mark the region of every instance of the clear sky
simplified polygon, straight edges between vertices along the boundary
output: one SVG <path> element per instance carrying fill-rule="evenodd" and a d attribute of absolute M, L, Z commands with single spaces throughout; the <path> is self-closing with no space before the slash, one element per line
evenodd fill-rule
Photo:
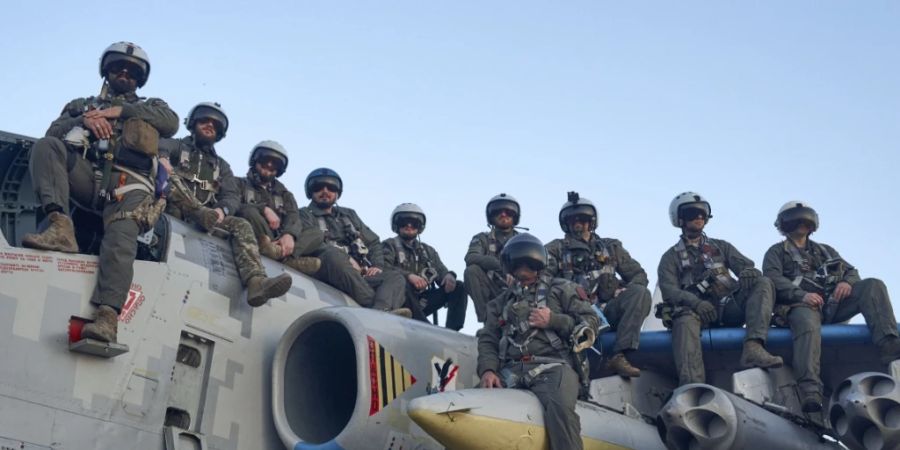
<path fill-rule="evenodd" d="M 707 229 L 709 236 L 727 239 L 759 265 L 767 248 L 781 238 L 772 225 L 780 205 L 793 198 L 808 201 L 820 212 L 821 229 L 813 238 L 833 245 L 866 277 L 882 277 L 897 302 L 900 297 L 897 176 L 900 110 L 900 3 L 831 1 L 678 2 L 544 1 L 218 2 L 62 2 L 38 0 L 4 5 L 4 38 L 0 40 L 2 99 L 0 130 L 40 137 L 68 100 L 98 93 L 101 83 L 97 67 L 100 54 L 112 41 L 129 40 L 141 45 L 151 57 L 151 75 L 141 95 L 164 98 L 181 117 L 200 101 L 220 101 L 232 120 L 228 136 L 217 146 L 239 175 L 246 173 L 248 152 L 259 141 L 273 138 L 286 146 L 292 157 L 283 181 L 302 198 L 304 177 L 313 167 L 328 166 L 341 173 L 346 187 L 339 204 L 353 208 L 383 239 L 390 236 L 389 214 L 399 202 L 418 202 L 429 216 L 423 240 L 436 247 L 447 265 L 461 274 L 470 237 L 485 228 L 484 202 L 501 191 L 515 196 L 523 206 L 522 224 L 545 242 L 562 235 L 556 218 L 568 190 L 576 190 L 599 206 L 599 235 L 618 238 L 647 271 L 654 287 L 659 257 L 679 236 L 666 217 L 670 200 L 681 191 L 694 190 L 710 199 L 714 216 Z M 465 332 L 478 329 L 471 306 Z"/>

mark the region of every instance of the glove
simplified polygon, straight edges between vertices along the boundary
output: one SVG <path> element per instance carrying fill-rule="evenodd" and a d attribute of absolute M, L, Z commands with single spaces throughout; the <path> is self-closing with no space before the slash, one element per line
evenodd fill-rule
<path fill-rule="evenodd" d="M 740 290 L 745 293 L 749 292 L 758 279 L 762 274 L 758 269 L 751 267 L 743 270 L 738 274 L 740 286 Z"/>
<path fill-rule="evenodd" d="M 716 309 L 714 305 L 707 301 L 701 301 L 695 305 L 693 309 L 700 317 L 703 323 L 712 323 L 718 318 Z"/>
<path fill-rule="evenodd" d="M 192 211 L 188 216 L 190 220 L 199 226 L 205 231 L 211 231 L 216 226 L 218 219 L 218 215 L 214 209 L 202 206 Z"/>

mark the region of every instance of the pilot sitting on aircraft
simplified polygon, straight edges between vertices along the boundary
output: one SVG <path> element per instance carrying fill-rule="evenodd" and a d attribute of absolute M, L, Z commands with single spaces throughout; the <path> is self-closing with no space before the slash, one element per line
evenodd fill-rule
<path fill-rule="evenodd" d="M 790 201 L 781 208 L 776 219 L 775 226 L 787 239 L 774 245 L 765 254 L 763 265 L 764 274 L 773 280 L 776 290 L 776 322 L 785 322 L 790 326 L 793 338 L 793 369 L 801 395 L 801 405 L 804 412 L 816 412 L 822 409 L 822 383 L 819 373 L 821 354 L 821 325 L 844 322 L 861 312 L 870 330 L 873 342 L 878 346 L 883 364 L 900 358 L 900 344 L 895 317 L 885 284 L 881 280 L 873 278 L 861 279 L 856 269 L 848 263 L 830 246 L 812 241 L 808 237 L 818 229 L 819 219 L 815 210 L 804 202 Z"/>
<path fill-rule="evenodd" d="M 681 228 L 682 234 L 677 244 L 669 249 L 661 258 L 658 269 L 658 281 L 664 302 L 656 314 L 671 326 L 675 364 L 680 385 L 705 382 L 705 370 L 700 339 L 701 327 L 738 327 L 746 323 L 746 332 L 740 364 L 745 367 L 776 368 L 783 364 L 781 357 L 770 355 L 764 347 L 772 315 L 774 289 L 771 281 L 754 268 L 754 263 L 743 255 L 731 244 L 723 240 L 708 238 L 703 231 L 711 216 L 711 206 L 701 195 L 691 192 L 685 192 L 675 197 L 669 207 L 670 220 L 673 226 Z M 737 274 L 738 280 L 733 279 L 731 273 Z"/>
<path fill-rule="evenodd" d="M 303 228 L 300 221 L 298 205 L 292 193 L 277 179 L 285 173 L 289 161 L 286 149 L 278 142 L 266 140 L 257 144 L 251 151 L 249 162 L 250 167 L 246 178 L 237 178 L 238 190 L 241 194 L 241 204 L 236 215 L 247 220 L 251 225 L 259 243 L 260 253 L 299 271 L 311 275 L 315 274 L 320 268 L 320 259 L 313 257 L 305 256 L 313 253 L 324 245 L 324 234 L 317 228 Z"/>
<path fill-rule="evenodd" d="M 426 223 L 426 215 L 418 205 L 411 203 L 403 203 L 395 208 L 391 216 L 391 228 L 398 235 L 382 242 L 385 264 L 401 273 L 406 279 L 406 303 L 410 308 L 415 319 L 427 321 L 427 316 L 446 305 L 448 309 L 445 327 L 458 331 L 464 326 L 467 301 L 463 283 L 458 281 L 454 272 L 448 270 L 441 260 L 436 250 L 420 240 L 419 236 L 424 231 Z"/>
<path fill-rule="evenodd" d="M 478 350 L 478 372 L 482 388 L 519 388 L 531 390 L 538 398 L 544 408 L 544 418 L 551 449 L 582 449 L 583 445 L 580 435 L 580 423 L 575 407 L 579 391 L 579 378 L 572 365 L 576 359 L 574 354 L 592 345 L 598 331 L 599 321 L 582 289 L 576 283 L 560 278 L 553 278 L 542 272 L 547 263 L 547 253 L 541 241 L 528 233 L 513 236 L 506 244 L 500 254 L 503 269 L 514 276 L 516 281 L 498 297 L 488 303 L 485 325 L 477 334 Z"/>
<path fill-rule="evenodd" d="M 175 217 L 184 219 L 209 232 L 218 227 L 228 232 L 236 267 L 242 283 L 247 289 L 247 302 L 254 307 L 264 305 L 269 299 L 283 296 L 292 286 L 292 277 L 285 272 L 276 277 L 268 278 L 260 258 L 257 242 L 250 224 L 245 220 L 234 215 L 240 203 L 235 179 L 228 163 L 215 152 L 214 144 L 225 137 L 230 122 L 219 103 L 205 102 L 197 105 L 190 111 L 185 123 L 191 135 L 178 140 L 166 139 L 160 141 L 160 162 L 169 169 L 172 187 L 166 212 Z"/>
<path fill-rule="evenodd" d="M 101 56 L 99 71 L 104 80 L 100 96 L 74 99 L 64 107 L 61 115 L 50 126 L 44 138 L 38 140 L 31 151 L 29 165 L 37 196 L 49 221 L 49 227 L 41 233 L 24 235 L 22 243 L 25 247 L 72 253 L 79 251 L 69 213 L 70 199 L 87 209 L 102 210 L 104 233 L 99 252 L 99 270 L 96 289 L 91 301 L 98 306 L 94 321 L 83 328 L 82 337 L 116 343 L 119 312 L 126 299 L 133 277 L 133 265 L 137 252 L 139 234 L 152 229 L 165 203 L 154 198 L 154 181 L 157 169 L 157 139 L 174 135 L 178 127 L 178 117 L 162 99 L 139 97 L 135 92 L 148 81 L 150 63 L 147 54 L 138 46 L 129 42 L 117 42 L 108 47 Z M 102 178 L 94 180 L 98 171 Z"/>
<path fill-rule="evenodd" d="M 397 271 L 385 268 L 383 253 L 379 237 L 363 222 L 354 210 L 335 204 L 343 192 L 343 181 L 336 172 L 328 168 L 317 168 L 306 177 L 305 192 L 310 204 L 299 211 L 303 228 L 319 229 L 324 233 L 326 244 L 314 256 L 320 258 L 322 267 L 314 276 L 351 296 L 361 306 L 394 313 L 406 317 L 411 317 L 411 310 L 403 308 L 405 281 Z"/>

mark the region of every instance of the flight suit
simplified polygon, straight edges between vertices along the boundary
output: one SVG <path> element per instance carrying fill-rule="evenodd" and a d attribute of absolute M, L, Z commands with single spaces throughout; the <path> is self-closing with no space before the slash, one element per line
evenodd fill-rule
<path fill-rule="evenodd" d="M 117 139 L 121 137 L 123 123 L 130 118 L 138 118 L 150 125 L 163 137 L 171 137 L 178 130 L 178 117 L 163 100 L 155 98 L 145 99 L 133 93 L 115 96 L 79 98 L 67 103 L 60 116 L 50 126 L 45 135 L 34 144 L 30 154 L 30 171 L 36 194 L 46 214 L 57 211 L 69 216 L 69 201 L 73 200 L 88 210 L 94 209 L 94 203 L 99 193 L 99 179 L 95 185 L 95 171 L 101 168 L 96 153 L 63 140 L 77 127 L 82 127 L 83 114 L 90 109 L 104 109 L 114 106 L 122 106 L 121 117 L 114 122 L 114 134 Z M 137 236 L 153 228 L 157 217 L 139 214 L 154 206 L 154 179 L 156 162 L 154 157 L 119 144 L 116 159 L 105 189 L 113 195 L 101 205 L 104 231 L 100 246 L 97 287 L 91 301 L 98 305 L 107 305 L 119 312 L 126 299 L 133 277 L 133 264 L 137 251 Z M 138 187 L 116 195 L 117 187 Z M 96 146 L 96 139 L 89 137 L 90 142 Z"/>
<path fill-rule="evenodd" d="M 441 284 L 446 275 L 451 274 L 456 279 L 456 274 L 448 270 L 441 260 L 435 249 L 417 239 L 406 241 L 397 236 L 382 242 L 385 264 L 400 273 L 405 279 L 410 274 L 420 275 L 430 282 L 424 292 L 417 292 L 412 284 L 407 282 L 405 290 L 407 301 L 415 319 L 426 321 L 428 316 L 443 306 L 447 306 L 448 310 L 445 327 L 458 331 L 464 326 L 467 303 L 467 299 L 463 282 L 457 281 L 454 290 L 448 293 Z M 425 305 L 420 304 L 420 300 L 425 300 Z"/>
<path fill-rule="evenodd" d="M 785 318 L 791 329 L 793 340 L 793 357 L 792 366 L 801 392 L 822 392 L 822 383 L 820 376 L 821 350 L 821 325 L 825 322 L 821 309 L 811 307 L 803 302 L 803 297 L 808 293 L 793 282 L 800 277 L 814 278 L 816 270 L 828 259 L 841 257 L 837 251 L 829 246 L 808 240 L 805 248 L 799 249 L 788 239 L 770 247 L 764 256 L 763 267 L 764 275 L 772 279 L 775 287 L 778 315 Z M 873 342 L 879 344 L 887 338 L 898 336 L 896 321 L 885 284 L 881 280 L 873 278 L 861 279 L 857 270 L 849 265 L 841 280 L 852 286 L 851 295 L 839 302 L 833 317 L 828 323 L 843 323 L 861 312 L 870 330 Z M 796 262 L 791 250 L 796 250 L 801 260 Z"/>
<path fill-rule="evenodd" d="M 268 183 L 262 183 L 251 168 L 246 178 L 236 178 L 237 189 L 241 197 L 241 204 L 236 215 L 249 221 L 256 237 L 266 236 L 274 241 L 286 234 L 293 236 L 295 243 L 292 257 L 298 257 L 313 254 L 324 245 L 324 234 L 317 228 L 304 228 L 301 224 L 298 205 L 294 196 L 279 180 L 275 179 Z M 280 227 L 276 230 L 272 230 L 262 211 L 267 207 L 271 209 L 280 217 Z"/>
<path fill-rule="evenodd" d="M 478 233 L 472 239 L 465 257 L 466 268 L 464 274 L 466 294 L 471 298 L 476 311 L 478 322 L 484 322 L 486 317 L 486 304 L 507 288 L 506 281 L 506 275 L 503 271 L 499 257 L 501 251 L 506 242 L 519 233 L 514 229 L 504 231 L 492 227 L 491 231 Z"/>
<path fill-rule="evenodd" d="M 201 147 L 195 143 L 191 135 L 180 139 L 165 139 L 160 141 L 160 157 L 168 157 L 175 172 L 170 182 L 183 186 L 186 190 L 174 187 L 169 195 L 169 204 L 165 212 L 175 217 L 193 223 L 205 231 L 220 228 L 228 233 L 236 267 L 243 285 L 246 286 L 249 280 L 255 277 L 267 277 L 266 272 L 261 262 L 257 240 L 249 222 L 234 215 L 240 206 L 240 200 L 237 183 L 229 164 L 217 154 L 213 146 Z M 225 214 L 223 222 L 216 224 L 216 217 L 212 209 L 221 208 Z"/>
<path fill-rule="evenodd" d="M 673 352 L 680 384 L 705 383 L 705 373 L 700 336 L 701 328 L 738 327 L 746 323 L 746 340 L 757 340 L 765 344 L 771 319 L 774 301 L 774 286 L 771 280 L 763 276 L 758 276 L 758 271 L 752 270 L 755 264 L 727 241 L 708 238 L 704 235 L 699 246 L 687 244 L 684 239 L 664 253 L 658 266 L 658 281 L 663 299 L 672 309 Z M 705 278 L 711 270 L 722 270 L 722 275 L 731 278 L 727 271 L 747 277 L 744 281 L 751 288 L 738 290 L 731 295 L 731 300 L 721 307 L 720 298 L 709 293 L 701 294 L 693 287 Z M 718 318 L 715 323 L 704 323 L 693 309 L 702 301 L 710 302 L 719 309 Z"/>
<path fill-rule="evenodd" d="M 504 387 L 529 389 L 537 396 L 544 409 L 544 421 L 552 449 L 582 449 L 580 422 L 575 407 L 579 389 L 579 379 L 571 365 L 574 359 L 572 336 L 579 326 L 590 327 L 596 335 L 599 322 L 586 297 L 579 297 L 578 285 L 570 281 L 542 274 L 537 282 L 529 288 L 516 283 L 487 305 L 486 320 L 482 329 L 477 332 L 478 357 L 477 372 L 480 378 L 486 371 L 493 371 L 501 378 Z M 530 327 L 527 321 L 530 310 L 544 305 L 551 310 L 549 326 L 544 330 Z"/>
<path fill-rule="evenodd" d="M 618 240 L 600 237 L 592 233 L 590 241 L 586 242 L 575 235 L 569 234 L 563 239 L 556 239 L 545 245 L 548 252 L 549 260 L 545 272 L 552 276 L 568 279 L 582 285 L 591 301 L 604 306 L 604 314 L 616 332 L 616 342 L 612 353 L 638 349 L 641 327 L 650 310 L 652 298 L 647 286 L 649 282 L 646 273 L 637 261 L 633 259 Z M 625 289 L 616 295 L 618 288 Z M 621 278 L 621 282 L 616 276 L 617 272 Z"/>
<path fill-rule="evenodd" d="M 300 209 L 300 219 L 303 229 L 318 229 L 324 233 L 326 245 L 321 247 L 312 255 L 321 258 L 321 268 L 314 276 L 346 293 L 362 306 L 385 311 L 391 311 L 401 308 L 405 300 L 404 292 L 406 281 L 400 273 L 385 267 L 382 247 L 379 237 L 368 227 L 362 221 L 353 209 L 333 205 L 330 214 L 312 203 Z M 360 267 L 372 266 L 383 269 L 381 273 L 373 276 L 364 277 L 349 263 L 352 256 Z M 365 258 L 352 248 L 362 243 L 367 251 Z"/>

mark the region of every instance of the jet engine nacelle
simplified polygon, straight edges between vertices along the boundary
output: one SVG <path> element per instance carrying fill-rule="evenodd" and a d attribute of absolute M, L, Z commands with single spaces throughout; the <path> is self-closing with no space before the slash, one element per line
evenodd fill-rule
<path fill-rule="evenodd" d="M 287 449 L 341 448 L 444 448 L 407 417 L 407 403 L 414 398 L 431 393 L 474 387 L 480 382 L 475 372 L 477 348 L 473 337 L 420 322 L 364 308 L 335 307 L 309 312 L 287 328 L 278 345 L 273 362 L 272 403 L 275 426 L 282 441 Z"/>
<path fill-rule="evenodd" d="M 748 401 L 715 387 L 704 384 L 689 384 L 675 389 L 671 398 L 662 408 L 657 419 L 660 435 L 668 448 L 674 450 L 695 450 L 699 449 L 718 450 L 752 448 L 790 450 L 841 449 L 837 443 L 825 441 L 815 433 Z"/>
<path fill-rule="evenodd" d="M 884 373 L 866 372 L 851 376 L 839 384 L 832 394 L 828 415 L 831 426 L 843 444 L 854 450 L 894 449 L 900 447 L 900 381 Z"/>

